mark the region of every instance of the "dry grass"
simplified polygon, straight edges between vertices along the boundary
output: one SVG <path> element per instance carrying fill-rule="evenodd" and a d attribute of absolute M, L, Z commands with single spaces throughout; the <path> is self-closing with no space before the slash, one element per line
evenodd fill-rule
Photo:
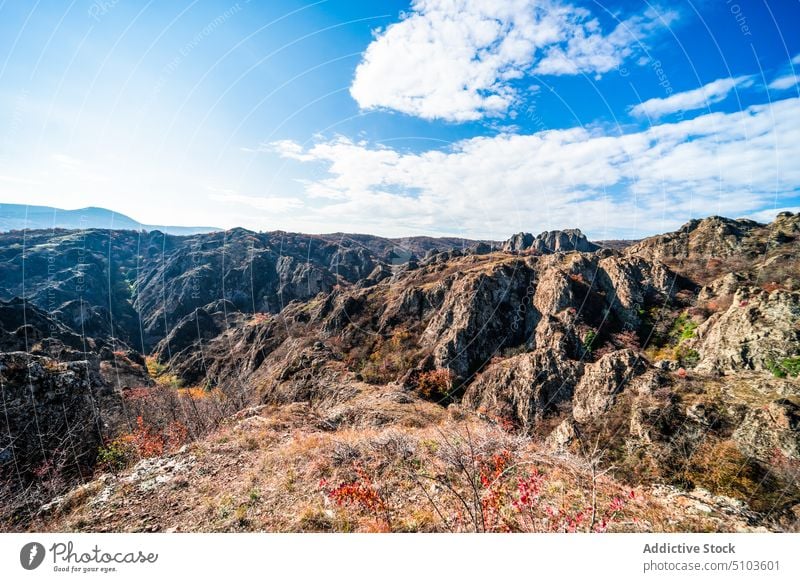
<path fill-rule="evenodd" d="M 146 460 L 124 474 L 103 477 L 103 486 L 88 487 L 44 522 L 32 526 L 49 531 L 334 531 L 339 532 L 528 531 L 516 507 L 518 480 L 537 472 L 545 478 L 540 500 L 541 508 L 550 507 L 556 516 L 544 516 L 537 527 L 570 529 L 558 516 L 571 516 L 591 506 L 592 478 L 583 460 L 574 456 L 550 456 L 530 439 L 508 433 L 471 415 L 456 417 L 430 413 L 433 405 L 418 401 L 404 405 L 403 427 L 394 424 L 378 426 L 357 422 L 332 430 L 305 404 L 261 407 L 238 415 L 206 438 L 171 456 Z M 608 508 L 616 498 L 626 498 L 625 506 L 608 527 L 610 531 L 700 531 L 713 528 L 734 529 L 740 526 L 723 514 L 710 516 L 681 512 L 639 487 L 630 498 L 630 489 L 603 475 L 596 482 L 597 508 Z M 482 480 L 488 474 L 494 479 L 499 457 L 504 459 L 498 483 L 487 486 Z M 490 499 L 491 520 L 485 521 L 486 499 Z M 477 504 L 469 497 L 482 486 Z"/>

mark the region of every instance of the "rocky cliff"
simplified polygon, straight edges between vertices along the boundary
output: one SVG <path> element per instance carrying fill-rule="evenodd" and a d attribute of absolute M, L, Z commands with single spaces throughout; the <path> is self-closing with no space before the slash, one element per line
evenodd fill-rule
<path fill-rule="evenodd" d="M 17 299 L 0 305 L 6 382 L 14 383 L 17 407 L 26 391 L 22 364 L 36 370 L 34 394 L 50 394 L 46 386 L 63 386 L 79 427 L 97 424 L 97 416 L 86 416 L 85 399 L 103 396 L 100 418 L 119 419 L 119 406 L 152 425 L 133 437 L 159 434 L 162 452 L 177 438 L 200 440 L 220 429 L 234 412 L 254 406 L 303 407 L 320 431 L 395 425 L 401 432 L 444 413 L 527 439 L 552 455 L 592 456 L 613 470 L 615 478 L 632 486 L 698 488 L 738 501 L 748 521 L 783 529 L 800 502 L 797 486 L 800 322 L 797 251 L 800 215 L 783 214 L 770 224 L 714 217 L 689 223 L 677 231 L 613 249 L 592 244 L 577 230 L 515 235 L 499 250 L 493 244 L 442 239 L 391 240 L 349 235 L 306 236 L 238 230 L 180 238 L 157 233 L 59 232 L 10 235 L 2 254 L 11 267 L 0 282 L 7 299 L 22 294 L 21 271 L 38 269 L 25 280 L 26 305 Z M 47 419 L 52 402 L 35 398 L 15 416 L 15 432 L 34 409 Z M 103 435 L 85 439 L 87 460 Z M 426 420 L 410 420 L 406 410 L 426 410 Z M 60 435 L 65 428 L 53 418 L 45 424 Z M 82 377 L 73 362 L 86 362 Z M 122 425 L 104 420 L 112 433 Z M 54 441 L 44 447 L 45 452 L 60 449 Z"/>

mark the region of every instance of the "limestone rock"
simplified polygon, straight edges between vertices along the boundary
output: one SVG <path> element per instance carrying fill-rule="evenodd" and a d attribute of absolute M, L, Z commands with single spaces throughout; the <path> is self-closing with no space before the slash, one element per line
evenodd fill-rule
<path fill-rule="evenodd" d="M 624 349 L 604 355 L 598 362 L 584 365 L 584 372 L 576 386 L 573 401 L 573 416 L 577 422 L 583 422 L 603 413 L 613 402 L 615 396 L 625 388 L 631 381 L 644 372 L 646 364 L 633 350 Z"/>
<path fill-rule="evenodd" d="M 700 355 L 699 371 L 733 371 L 742 369 L 761 370 L 768 369 L 783 358 L 794 356 L 800 347 L 800 293 L 776 290 L 770 293 L 756 288 L 748 287 L 737 291 L 730 306 L 725 312 L 713 315 L 697 329 L 696 348 Z"/>

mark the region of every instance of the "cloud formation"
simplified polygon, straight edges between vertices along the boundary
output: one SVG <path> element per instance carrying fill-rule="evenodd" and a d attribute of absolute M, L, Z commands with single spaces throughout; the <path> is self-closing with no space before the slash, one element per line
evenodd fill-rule
<path fill-rule="evenodd" d="M 654 8 L 618 22 L 610 32 L 603 31 L 600 23 L 588 10 L 555 0 L 414 0 L 409 13 L 400 21 L 377 33 L 356 70 L 350 93 L 362 109 L 385 108 L 424 118 L 462 122 L 506 113 L 518 98 L 513 81 L 531 73 L 553 75 L 600 74 L 612 70 L 640 49 L 640 43 L 648 34 L 675 21 L 676 13 L 668 11 L 659 14 Z"/>
<path fill-rule="evenodd" d="M 798 83 L 798 78 L 793 74 L 792 74 L 779 77 L 774 80 L 768 85 L 769 89 L 776 90 L 784 90 L 789 89 L 795 87 Z"/>
<path fill-rule="evenodd" d="M 612 135 L 582 128 L 546 131 L 528 135 L 508 134 L 464 140 L 447 149 L 408 152 L 340 137 L 306 148 L 288 141 L 276 144 L 275 149 L 283 158 L 322 165 L 323 178 L 302 182 L 307 195 L 316 201 L 306 217 L 310 224 L 335 222 L 352 230 L 397 234 L 458 232 L 471 237 L 504 238 L 514 231 L 579 226 L 597 237 L 635 236 L 676 227 L 691 218 L 711 214 L 745 216 L 777 205 L 785 206 L 800 190 L 800 166 L 793 162 L 800 156 L 800 142 L 792 137 L 800 133 L 800 99 L 794 98 L 751 107 L 736 113 L 714 113 L 675 123 L 656 124 L 640 132 Z"/>
<path fill-rule="evenodd" d="M 690 111 L 709 107 L 712 104 L 723 101 L 735 89 L 753 86 L 753 79 L 749 76 L 741 76 L 734 78 L 724 78 L 716 80 L 696 89 L 673 94 L 665 98 L 653 98 L 631 108 L 631 113 L 637 117 L 658 118 L 674 113 Z"/>

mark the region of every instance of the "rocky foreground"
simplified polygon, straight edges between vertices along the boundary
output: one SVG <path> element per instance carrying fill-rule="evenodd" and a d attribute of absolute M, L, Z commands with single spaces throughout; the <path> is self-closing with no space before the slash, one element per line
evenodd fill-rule
<path fill-rule="evenodd" d="M 350 531 L 697 531 L 796 530 L 800 513 L 800 261 L 800 215 L 785 213 L 769 224 L 715 217 L 691 222 L 675 232 L 628 244 L 596 245 L 575 230 L 516 235 L 504 244 L 436 239 L 393 240 L 347 235 L 321 237 L 241 231 L 183 237 L 116 231 L 41 231 L 0 234 L 0 367 L 7 434 L 0 437 L 0 517 L 5 529 L 137 531 L 183 530 Z"/>

